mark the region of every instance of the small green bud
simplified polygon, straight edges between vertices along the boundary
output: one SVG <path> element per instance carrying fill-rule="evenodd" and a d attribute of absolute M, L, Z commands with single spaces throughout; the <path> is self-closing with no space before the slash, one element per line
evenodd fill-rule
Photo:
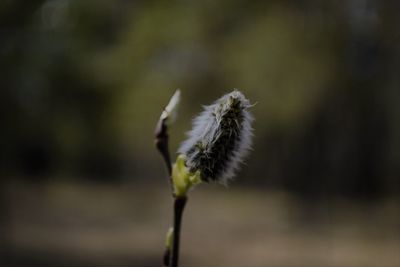
<path fill-rule="evenodd" d="M 201 183 L 200 171 L 192 172 L 185 166 L 186 158 L 184 155 L 179 155 L 176 162 L 173 167 L 172 174 L 172 179 L 174 188 L 174 192 L 175 196 L 185 196 L 188 190 L 192 188 L 194 186 Z"/>
<path fill-rule="evenodd" d="M 167 232 L 166 237 L 165 243 L 166 247 L 167 250 L 171 250 L 173 241 L 173 227 L 170 227 Z"/>

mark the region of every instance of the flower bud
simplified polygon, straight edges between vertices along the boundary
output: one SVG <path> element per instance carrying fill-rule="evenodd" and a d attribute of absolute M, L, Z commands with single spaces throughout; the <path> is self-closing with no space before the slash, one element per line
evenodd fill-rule
<path fill-rule="evenodd" d="M 235 172 L 238 168 L 240 163 L 247 154 L 251 146 L 252 130 L 251 124 L 253 119 L 248 109 L 252 106 L 242 93 L 235 89 L 233 92 L 225 95 L 209 106 L 204 106 L 204 111 L 197 117 L 193 121 L 193 128 L 188 134 L 188 139 L 182 143 L 178 151 L 181 154 L 185 155 L 187 168 L 193 173 L 200 171 L 200 176 L 202 180 L 208 182 L 213 181 L 226 184 L 229 179 L 233 177 Z"/>

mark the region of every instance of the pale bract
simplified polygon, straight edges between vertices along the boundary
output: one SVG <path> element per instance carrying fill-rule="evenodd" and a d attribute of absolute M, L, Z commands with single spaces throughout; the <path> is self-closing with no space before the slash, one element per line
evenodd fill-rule
<path fill-rule="evenodd" d="M 168 125 L 169 124 L 173 123 L 176 119 L 177 115 L 177 110 L 180 102 L 181 94 L 179 89 L 177 89 L 174 94 L 171 98 L 168 104 L 165 108 L 161 115 L 161 119 L 165 121 Z"/>

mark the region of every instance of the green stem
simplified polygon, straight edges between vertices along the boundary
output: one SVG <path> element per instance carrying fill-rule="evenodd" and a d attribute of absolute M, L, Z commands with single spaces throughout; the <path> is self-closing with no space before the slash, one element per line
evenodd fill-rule
<path fill-rule="evenodd" d="M 177 197 L 175 198 L 174 207 L 174 218 L 173 237 L 172 254 L 170 267 L 178 267 L 179 261 L 180 236 L 181 226 L 183 211 L 187 201 L 187 197 L 185 196 L 181 196 L 183 197 Z"/>

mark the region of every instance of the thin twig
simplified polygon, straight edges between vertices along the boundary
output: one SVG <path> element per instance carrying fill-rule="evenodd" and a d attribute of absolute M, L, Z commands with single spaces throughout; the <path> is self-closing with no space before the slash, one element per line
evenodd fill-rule
<path fill-rule="evenodd" d="M 164 254 L 163 261 L 164 265 L 168 267 L 178 267 L 179 253 L 180 230 L 181 226 L 182 218 L 183 211 L 187 200 L 186 196 L 182 197 L 179 197 L 174 194 L 174 187 L 172 179 L 172 165 L 169 150 L 169 141 L 167 121 L 168 119 L 173 120 L 174 115 L 173 112 L 179 102 L 180 96 L 180 92 L 181 91 L 177 90 L 167 106 L 162 113 L 158 122 L 156 126 L 155 133 L 155 143 L 156 147 L 162 156 L 164 160 L 167 169 L 168 175 L 168 181 L 170 185 L 172 195 L 174 199 L 174 222 L 173 229 L 172 248 L 168 247 L 167 248 Z"/>
<path fill-rule="evenodd" d="M 172 197 L 173 195 L 172 169 L 172 165 L 169 150 L 168 139 L 168 128 L 166 123 L 166 119 L 162 117 L 160 117 L 155 130 L 155 144 L 157 149 L 160 153 L 163 158 L 167 171 L 167 176 L 168 182 L 171 188 Z M 163 260 L 164 266 L 168 267 L 170 262 L 171 256 L 171 252 L 169 248 L 167 248 L 164 253 Z"/>
<path fill-rule="evenodd" d="M 170 267 L 178 267 L 179 261 L 180 236 L 181 228 L 182 216 L 186 202 L 187 202 L 187 197 L 185 196 L 183 197 L 177 197 L 175 198 L 174 207 L 174 219 L 173 236 L 172 255 L 171 260 Z"/>
<path fill-rule="evenodd" d="M 156 147 L 162 156 L 164 160 L 167 170 L 168 177 L 168 181 L 171 187 L 171 189 L 173 189 L 172 184 L 172 165 L 169 150 L 169 142 L 168 129 L 165 118 L 160 117 L 155 130 L 155 143 Z"/>

